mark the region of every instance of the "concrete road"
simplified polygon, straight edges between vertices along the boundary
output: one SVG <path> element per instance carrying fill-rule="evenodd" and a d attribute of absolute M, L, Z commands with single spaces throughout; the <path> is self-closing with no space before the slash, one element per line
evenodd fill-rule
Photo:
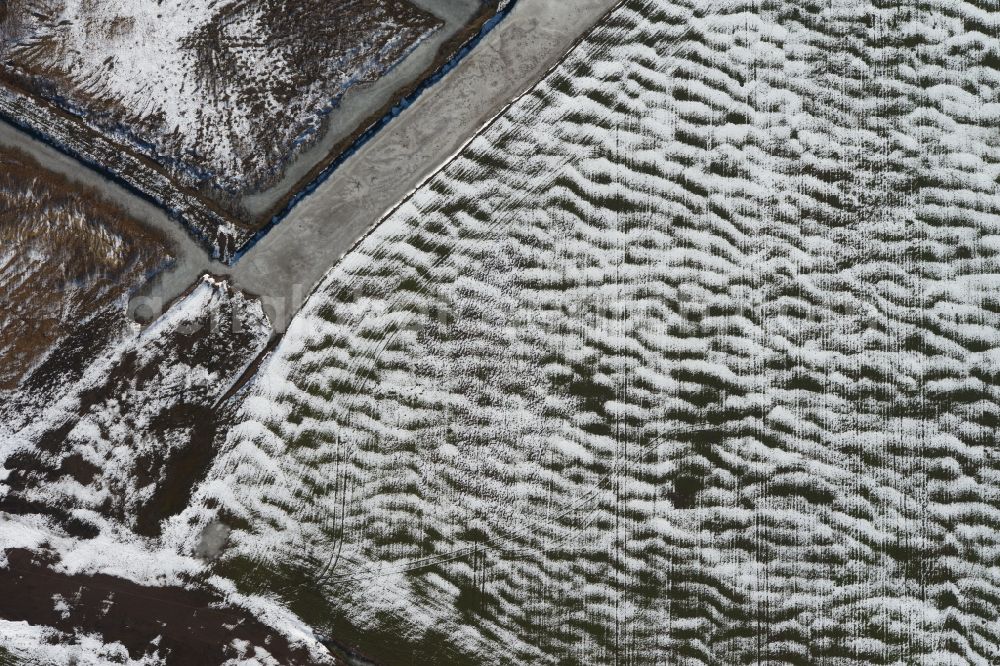
<path fill-rule="evenodd" d="M 323 136 L 284 167 L 281 181 L 264 192 L 245 197 L 239 202 L 255 215 L 261 215 L 296 186 L 319 162 L 324 162 L 337 144 L 354 132 L 369 118 L 385 105 L 390 104 L 397 93 L 408 85 L 421 81 L 428 69 L 432 67 L 442 45 L 459 31 L 466 28 L 482 10 L 483 0 L 408 0 L 413 4 L 444 21 L 444 25 L 430 37 L 426 38 L 407 56 L 374 82 L 360 83 L 351 86 L 342 97 L 335 112 L 326 117 Z"/>
<path fill-rule="evenodd" d="M 204 250 L 178 232 L 179 226 L 149 204 L 92 173 L 80 174 L 81 166 L 16 131 L 5 127 L 0 132 L 0 143 L 32 144 L 31 151 L 59 171 L 90 184 L 100 181 L 103 190 L 135 212 L 138 218 L 166 231 L 177 243 L 178 266 L 155 279 L 143 293 L 146 303 L 166 303 L 182 293 L 204 272 L 230 276 L 237 287 L 263 298 L 278 332 L 283 330 L 324 274 L 394 207 L 446 163 L 492 119 L 545 75 L 589 29 L 617 4 L 618 0 L 520 0 L 511 13 L 460 64 L 342 165 L 232 268 L 210 260 Z"/>

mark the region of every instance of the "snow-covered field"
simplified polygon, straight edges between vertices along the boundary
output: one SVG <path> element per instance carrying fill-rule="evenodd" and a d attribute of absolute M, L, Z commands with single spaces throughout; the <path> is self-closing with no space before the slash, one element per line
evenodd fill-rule
<path fill-rule="evenodd" d="M 997 6 L 952 0 L 929 3 L 627 1 L 546 78 L 392 215 L 324 280 L 261 375 L 222 456 L 170 537 L 180 542 L 218 515 L 236 527 L 218 570 L 247 590 L 272 590 L 317 629 L 363 642 L 375 657 L 482 663 L 992 663 L 1000 647 L 1000 471 L 996 454 L 1000 371 L 1000 159 Z"/>
<path fill-rule="evenodd" d="M 4 78 L 83 120 L 89 126 L 152 158 L 184 186 L 212 188 L 234 194 L 253 192 L 271 183 L 285 165 L 316 133 L 323 116 L 350 85 L 376 79 L 439 25 L 439 20 L 403 0 L 370 0 L 328 3 L 315 0 L 258 0 L 251 2 L 188 0 L 143 1 L 125 0 L 14 0 L 0 17 L 0 51 Z"/>
<path fill-rule="evenodd" d="M 143 584 L 200 580 L 312 651 L 326 634 L 384 663 L 809 663 L 990 664 L 1000 655 L 1000 260 L 999 7 L 955 0 L 874 4 L 857 0 L 824 3 L 627 0 L 553 71 L 393 213 L 325 278 L 245 394 L 228 390 L 263 348 L 267 329 L 258 306 L 221 282 L 206 280 L 157 325 L 107 351 L 107 372 L 92 371 L 17 433 L 24 451 L 54 428 L 71 447 L 12 466 L 21 501 L 63 505 L 99 535 L 68 535 L 36 516 L 0 520 L 3 547 L 58 550 L 62 575 L 110 573 Z M 171 512 L 143 514 L 168 476 L 144 475 L 149 432 L 161 436 L 171 394 L 215 415 L 213 437 L 226 443 L 192 498 L 171 493 Z M 230 308 L 251 317 L 243 345 L 215 335 L 206 354 L 183 355 L 193 319 Z M 219 559 L 209 566 L 195 559 L 219 519 L 232 528 Z M 18 643 L 0 632 L 0 647 L 16 648 L 45 635 L 10 626 Z M 87 636 L 100 650 L 118 650 L 111 638 Z M 98 397 L 127 396 L 131 409 Z M 99 469 L 86 478 L 77 458 Z"/>

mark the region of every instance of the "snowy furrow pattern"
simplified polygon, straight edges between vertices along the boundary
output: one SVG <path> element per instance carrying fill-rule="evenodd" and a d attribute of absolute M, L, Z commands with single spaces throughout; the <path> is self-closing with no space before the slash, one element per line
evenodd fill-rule
<path fill-rule="evenodd" d="M 184 539 L 188 519 L 222 516 L 236 527 L 222 569 L 250 589 L 272 589 L 307 621 L 445 642 L 436 663 L 992 663 L 1000 634 L 1000 475 L 997 444 L 1000 319 L 1000 69 L 997 2 L 852 0 L 708 3 L 628 0 L 575 49 L 561 66 L 479 136 L 333 270 L 296 320 L 244 405 L 243 420 L 172 538 Z"/>

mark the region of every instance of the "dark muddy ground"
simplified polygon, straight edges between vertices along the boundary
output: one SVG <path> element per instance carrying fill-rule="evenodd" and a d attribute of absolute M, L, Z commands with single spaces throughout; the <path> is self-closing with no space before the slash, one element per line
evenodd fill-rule
<path fill-rule="evenodd" d="M 206 279 L 177 305 L 178 312 L 116 348 L 111 341 L 90 344 L 104 348 L 99 363 L 106 369 L 99 378 L 68 389 L 60 398 L 68 401 L 68 408 L 48 407 L 39 410 L 17 434 L 23 443 L 4 463 L 9 474 L 0 508 L 17 513 L 36 512 L 60 518 L 64 528 L 79 537 L 95 536 L 99 528 L 68 516 L 71 508 L 92 510 L 147 537 L 159 536 L 161 521 L 185 509 L 192 489 L 210 466 L 235 406 L 229 401 L 267 347 L 271 331 L 259 306 L 222 282 Z M 29 379 L 34 381 L 51 370 L 44 364 Z M 55 495 L 48 488 L 58 482 L 63 491 Z M 57 366 L 50 371 L 58 374 L 64 369 Z"/>
<path fill-rule="evenodd" d="M 111 493 L 101 506 L 89 506 L 110 518 L 128 522 L 142 535 L 158 535 L 160 521 L 182 510 L 192 487 L 212 462 L 219 423 L 229 417 L 228 399 L 271 336 L 268 324 L 255 303 L 220 283 L 202 284 L 197 310 L 137 337 L 124 311 L 129 293 L 169 259 L 167 241 L 91 190 L 46 169 L 21 152 L 0 148 L 0 436 L 20 444 L 3 463 L 9 473 L 0 507 L 14 513 L 39 513 L 57 518 L 72 535 L 93 536 L 97 528 L 70 516 L 72 496 L 47 496 L 46 485 L 69 480 L 81 492 L 89 488 Z M 114 459 L 113 447 L 127 446 L 132 455 L 120 460 Z M 97 378 L 85 376 L 96 365 L 104 368 Z M 67 409 L 58 409 L 59 400 L 71 400 Z M 94 449 L 95 437 L 107 446 Z"/>
<path fill-rule="evenodd" d="M 209 468 L 232 420 L 236 397 L 270 347 L 270 329 L 258 304 L 220 281 L 208 277 L 177 302 L 167 318 L 156 321 L 135 338 L 122 341 L 100 336 L 114 330 L 122 312 L 80 327 L 79 335 L 70 337 L 20 385 L 24 395 L 48 390 L 56 400 L 68 401 L 66 410 L 55 404 L 21 404 L 22 428 L 15 433 L 22 443 L 4 462 L 8 477 L 1 486 L 0 513 L 43 515 L 74 537 L 87 540 L 100 534 L 106 523 L 84 519 L 76 510 L 93 511 L 110 524 L 126 526 L 138 536 L 159 537 L 162 523 L 188 506 L 190 494 Z M 51 570 L 53 553 L 8 550 L 9 567 L 0 568 L 0 618 L 50 627 L 62 632 L 58 642 L 72 646 L 82 634 L 98 633 L 106 643 L 121 642 L 135 659 L 156 650 L 171 664 L 217 664 L 240 655 L 230 644 L 239 639 L 266 650 L 282 664 L 312 664 L 305 649 L 289 646 L 285 639 L 241 609 L 219 607 L 219 600 L 192 580 L 193 589 L 145 587 L 109 576 L 68 576 Z M 97 380 L 81 380 L 54 391 L 52 377 L 79 376 L 89 363 L 107 369 Z M 74 600 L 68 616 L 54 610 L 53 595 Z"/>
<path fill-rule="evenodd" d="M 10 565 L 0 570 L 0 618 L 54 628 L 62 634 L 60 642 L 73 645 L 84 634 L 99 634 L 105 643 L 122 643 L 133 660 L 156 653 L 168 663 L 180 666 L 214 666 L 241 655 L 233 645 L 233 640 L 246 642 L 244 654 L 253 656 L 255 647 L 265 650 L 279 663 L 290 666 L 314 663 L 305 649 L 289 644 L 288 640 L 262 623 L 245 610 L 225 605 L 207 592 L 174 587 L 147 587 L 105 575 L 67 575 L 51 568 L 59 556 L 47 551 L 33 552 L 21 549 L 8 549 L 5 554 Z M 65 599 L 66 605 L 57 610 L 54 598 Z"/>
<path fill-rule="evenodd" d="M 270 339 L 270 328 L 258 304 L 219 280 L 204 280 L 178 301 L 171 317 L 137 332 L 124 311 L 128 293 L 167 259 L 167 242 L 90 189 L 46 169 L 20 152 L 0 150 L 0 337 L 0 448 L 7 477 L 0 487 L 0 512 L 45 515 L 75 538 L 94 538 L 102 527 L 74 515 L 74 509 L 95 509 L 104 519 L 129 526 L 139 535 L 157 537 L 162 521 L 186 507 L 191 490 L 214 460 L 217 442 L 232 416 L 233 398 L 252 374 Z M 122 642 L 135 659 L 155 648 L 175 664 L 217 664 L 239 654 L 228 646 L 235 638 L 266 649 L 283 664 L 310 664 L 307 654 L 239 609 L 217 609 L 218 600 L 209 593 L 176 588 L 149 588 L 106 576 L 65 576 L 49 569 L 52 553 L 11 550 L 8 567 L 0 569 L 0 618 L 55 628 L 63 634 L 60 641 L 72 645 L 82 634 L 99 633 L 109 642 Z M 55 594 L 74 601 L 69 615 L 54 611 Z M 88 503 L 89 490 L 104 495 L 99 505 Z M 54 492 L 55 485 L 77 491 Z M 2 652 L 0 664 L 14 658 Z"/>

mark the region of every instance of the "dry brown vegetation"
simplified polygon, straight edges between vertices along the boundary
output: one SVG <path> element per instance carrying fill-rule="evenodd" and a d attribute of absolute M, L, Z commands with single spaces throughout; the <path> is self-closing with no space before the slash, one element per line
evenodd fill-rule
<path fill-rule="evenodd" d="M 165 239 L 129 218 L 126 213 L 93 192 L 47 170 L 23 154 L 0 148 L 0 390 L 16 389 L 23 377 L 55 348 L 82 325 L 99 318 L 101 313 L 118 305 L 145 276 L 168 259 Z"/>

